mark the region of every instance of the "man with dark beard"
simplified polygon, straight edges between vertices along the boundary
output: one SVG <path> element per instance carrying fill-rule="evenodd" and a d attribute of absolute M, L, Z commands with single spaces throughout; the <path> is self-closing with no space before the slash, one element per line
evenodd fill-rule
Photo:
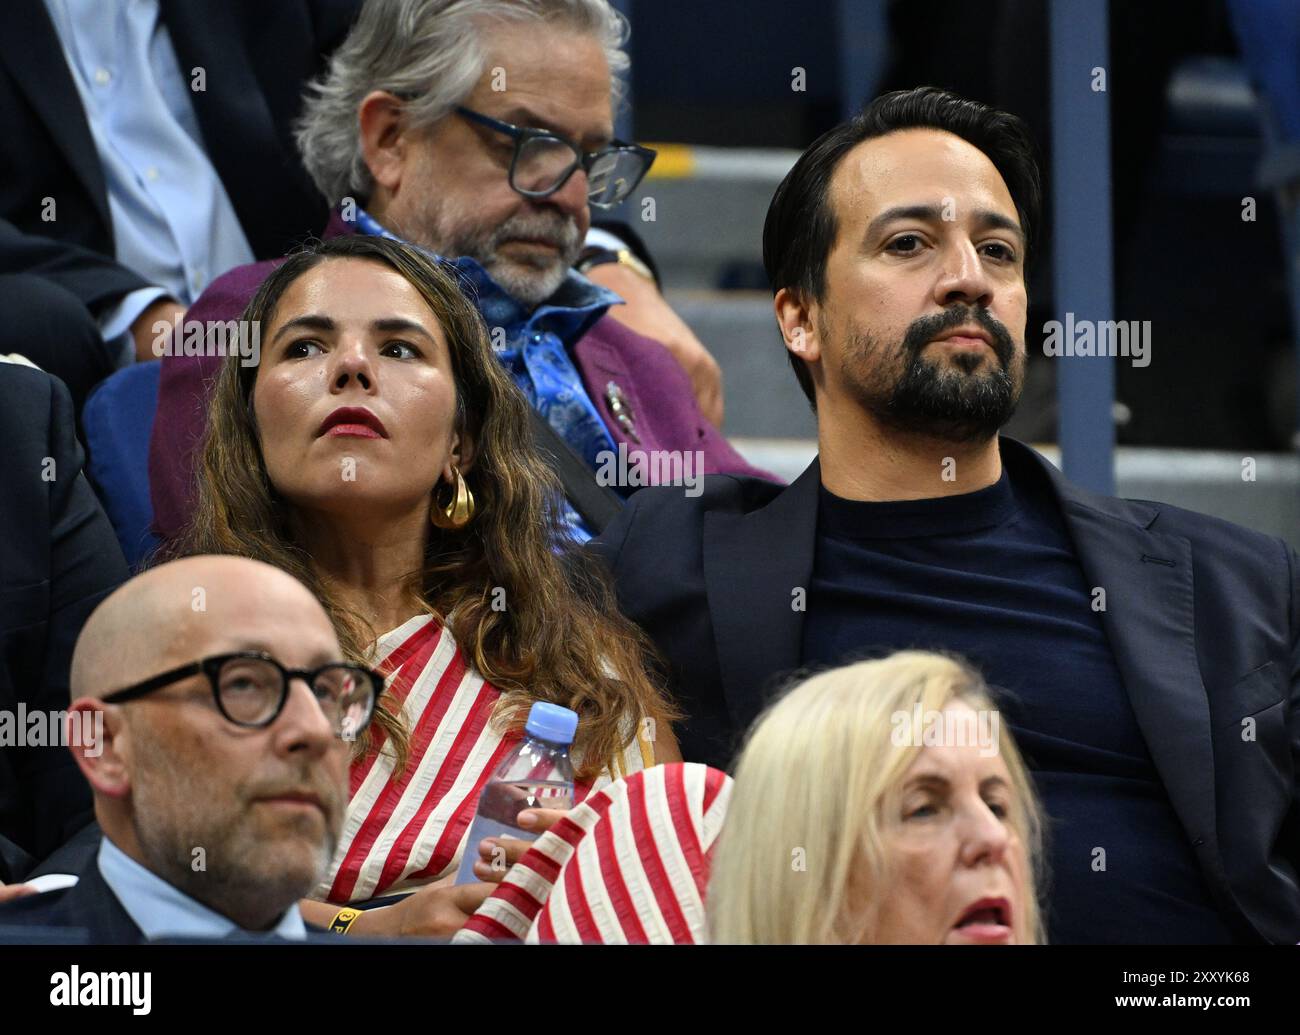
<path fill-rule="evenodd" d="M 787 489 L 727 476 L 709 478 L 697 499 L 655 490 L 640 495 L 596 543 L 616 575 L 622 608 L 651 634 L 667 661 L 666 675 L 688 717 L 678 732 L 684 758 L 724 765 L 776 686 L 792 671 L 910 648 L 960 651 L 1007 693 L 1002 715 L 1029 761 L 1050 822 L 1048 935 L 1060 942 L 1300 941 L 1300 818 L 1296 793 L 1300 754 L 1300 561 L 1282 541 L 1176 508 L 1100 497 L 1072 485 L 1036 452 L 997 433 L 1012 413 L 1023 382 L 1026 316 L 1025 257 L 1040 204 L 1031 142 L 1018 118 L 929 87 L 885 95 L 811 145 L 776 191 L 764 228 L 764 256 L 779 325 L 796 375 L 818 415 L 819 458 Z M 928 790 L 886 820 L 921 838 L 952 790 L 939 775 Z"/>

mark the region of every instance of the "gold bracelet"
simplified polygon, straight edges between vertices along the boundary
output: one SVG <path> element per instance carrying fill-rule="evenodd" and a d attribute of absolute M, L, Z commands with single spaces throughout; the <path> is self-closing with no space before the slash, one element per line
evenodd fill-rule
<path fill-rule="evenodd" d="M 585 259 L 580 259 L 575 267 L 578 272 L 585 275 L 592 269 L 599 265 L 610 263 L 621 265 L 633 271 L 652 283 L 655 282 L 654 274 L 647 265 L 628 248 L 622 248 L 615 250 L 602 250 L 597 252 Z"/>
<path fill-rule="evenodd" d="M 364 911 L 350 908 L 344 908 L 337 913 L 328 925 L 328 932 L 344 935 L 348 933 L 355 920 L 362 915 Z"/>

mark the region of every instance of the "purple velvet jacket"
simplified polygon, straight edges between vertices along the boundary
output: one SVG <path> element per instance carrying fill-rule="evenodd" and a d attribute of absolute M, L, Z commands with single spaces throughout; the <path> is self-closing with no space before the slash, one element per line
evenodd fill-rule
<path fill-rule="evenodd" d="M 775 477 L 748 464 L 700 412 L 687 375 L 665 347 L 605 315 L 572 347 L 572 356 L 586 388 L 616 445 L 625 444 L 630 457 L 641 451 L 702 451 L 705 472 L 755 476 L 778 482 Z M 176 537 L 188 522 L 193 507 L 193 481 L 199 447 L 206 429 L 209 397 L 224 358 L 173 355 L 162 358 L 158 404 L 150 444 L 149 471 L 155 530 L 164 540 Z M 187 312 L 187 321 L 237 320 L 260 284 L 280 260 L 270 260 L 235 268 L 212 282 Z M 624 404 L 631 412 L 639 442 L 633 442 L 610 410 L 608 387 L 611 382 L 620 390 Z M 334 215 L 322 236 L 327 238 L 352 230 Z"/>

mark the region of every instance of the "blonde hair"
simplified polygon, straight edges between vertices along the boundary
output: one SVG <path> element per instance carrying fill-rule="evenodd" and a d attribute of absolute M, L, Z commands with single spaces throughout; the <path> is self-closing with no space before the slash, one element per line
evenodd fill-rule
<path fill-rule="evenodd" d="M 779 944 L 821 944 L 859 941 L 869 926 L 865 918 L 853 915 L 850 887 L 880 888 L 886 865 L 883 837 L 885 805 L 900 789 L 904 775 L 921 751 L 919 730 L 895 747 L 893 732 L 910 724 L 917 708 L 930 715 L 959 700 L 978 711 L 995 709 L 980 674 L 960 660 L 934 653 L 906 650 L 884 659 L 860 662 L 819 674 L 793 687 L 756 720 L 735 771 L 735 786 L 713 864 L 707 906 L 711 940 L 718 943 Z M 1009 734 L 1003 733 L 998 744 L 1015 793 L 1008 820 L 1025 855 L 1026 897 L 1016 928 L 1020 940 L 1045 941 L 1036 891 L 1042 854 L 1042 819 L 1028 772 Z"/>

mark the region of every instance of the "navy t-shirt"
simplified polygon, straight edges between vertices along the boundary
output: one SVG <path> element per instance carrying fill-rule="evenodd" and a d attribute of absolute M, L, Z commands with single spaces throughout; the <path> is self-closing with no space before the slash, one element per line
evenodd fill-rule
<path fill-rule="evenodd" d="M 1104 628 L 1053 496 L 1041 471 L 1005 469 L 998 483 L 974 493 L 925 500 L 875 503 L 844 500 L 821 488 L 815 561 L 805 617 L 802 664 L 824 667 L 909 648 L 957 651 L 981 670 L 1034 776 L 1047 819 L 1048 939 L 1057 943 L 1220 943 L 1234 940 L 1216 911 L 1188 840 L 1154 766 L 1113 657 Z"/>

